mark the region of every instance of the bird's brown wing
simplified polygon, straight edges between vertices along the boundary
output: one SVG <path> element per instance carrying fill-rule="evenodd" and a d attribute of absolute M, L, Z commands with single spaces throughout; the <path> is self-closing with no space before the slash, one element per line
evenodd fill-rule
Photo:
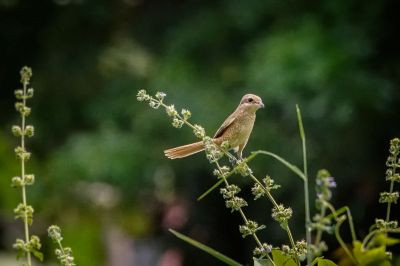
<path fill-rule="evenodd" d="M 221 136 L 226 130 L 234 121 L 236 118 L 235 113 L 232 113 L 223 123 L 217 131 L 214 136 L 214 138 L 217 138 Z"/>

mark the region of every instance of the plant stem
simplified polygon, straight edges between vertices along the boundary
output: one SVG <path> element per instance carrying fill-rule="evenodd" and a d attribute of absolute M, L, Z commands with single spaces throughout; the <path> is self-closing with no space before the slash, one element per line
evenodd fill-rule
<path fill-rule="evenodd" d="M 321 240 L 322 234 L 323 232 L 321 228 L 318 228 L 317 231 L 315 240 L 314 245 L 317 246 L 318 246 Z M 326 207 L 324 205 L 322 206 L 321 207 L 320 216 L 321 218 L 325 216 L 326 211 Z"/>
<path fill-rule="evenodd" d="M 344 221 L 346 216 L 343 216 L 344 218 L 339 217 L 338 215 L 340 215 L 335 209 L 329 202 L 323 201 L 324 205 L 328 207 L 332 213 L 332 214 L 336 221 L 335 230 L 335 236 L 337 240 L 343 249 L 353 262 L 354 264 L 358 265 L 358 263 L 348 248 L 343 240 L 340 235 L 340 230 L 339 232 L 340 227 Z M 353 241 L 357 240 L 356 239 L 352 216 L 348 207 L 346 206 L 339 210 L 342 214 L 345 210 L 347 212 L 349 223 Z"/>
<path fill-rule="evenodd" d="M 302 142 L 303 159 L 304 185 L 304 191 L 305 213 L 305 227 L 306 231 L 307 251 L 307 264 L 311 264 L 312 260 L 311 247 L 311 233 L 310 226 L 311 222 L 310 213 L 309 192 L 308 185 L 308 176 L 307 161 L 306 138 L 303 125 L 301 113 L 300 109 L 298 105 L 296 105 L 296 107 L 299 129 L 300 135 Z"/>
<path fill-rule="evenodd" d="M 29 241 L 29 228 L 27 210 L 26 212 L 27 203 L 26 188 L 25 183 L 24 183 L 21 188 L 22 188 L 22 201 L 25 208 L 25 213 L 23 221 L 24 221 L 25 241 L 26 245 Z M 22 132 L 21 137 L 21 145 L 22 151 L 25 151 L 25 133 L 24 135 L 26 121 L 25 120 L 25 114 L 21 114 L 21 128 Z M 25 159 L 24 155 L 21 159 L 21 176 L 22 180 L 25 180 Z M 28 82 L 24 82 L 23 85 L 23 107 L 27 106 L 26 105 L 26 94 Z M 28 266 L 31 266 L 31 255 L 29 249 L 26 253 L 27 262 Z"/>
<path fill-rule="evenodd" d="M 272 203 L 275 208 L 279 208 L 277 207 L 279 206 L 274 198 L 268 189 L 252 174 L 250 174 L 250 176 L 254 182 L 255 182 L 261 186 L 261 187 L 265 192 L 268 198 Z M 289 240 L 291 244 L 292 248 L 295 248 L 295 243 L 289 226 L 287 222 L 286 225 L 284 229 L 287 232 Z M 297 258 L 295 259 L 298 265 L 300 265 L 300 263 Z"/>
<path fill-rule="evenodd" d="M 261 249 L 263 249 L 263 246 L 261 242 L 256 234 L 257 233 L 253 233 L 252 235 L 257 244 L 260 248 Z M 239 212 L 243 219 L 246 225 L 248 222 L 248 220 L 245 214 L 242 209 L 243 208 L 239 208 Z M 223 179 L 226 186 L 227 188 L 229 185 L 229 183 L 226 178 L 222 175 L 222 179 Z M 269 254 L 266 254 L 267 257 L 272 264 L 275 265 L 275 264 Z M 221 168 L 218 162 L 215 162 L 216 165 L 219 171 L 221 172 Z"/>
<path fill-rule="evenodd" d="M 352 254 L 341 237 L 340 234 L 340 227 L 344 220 L 345 219 L 339 219 L 338 218 L 337 223 L 335 226 L 335 236 L 337 239 L 339 243 L 343 249 L 355 265 L 359 265 L 358 264 L 356 260 L 353 256 Z"/>
<path fill-rule="evenodd" d="M 387 207 L 386 218 L 386 222 L 389 222 L 390 219 L 391 205 L 392 202 L 389 201 Z M 393 193 L 394 184 L 394 180 L 392 180 L 390 184 L 390 189 L 389 193 Z M 392 170 L 395 171 L 395 169 Z"/>

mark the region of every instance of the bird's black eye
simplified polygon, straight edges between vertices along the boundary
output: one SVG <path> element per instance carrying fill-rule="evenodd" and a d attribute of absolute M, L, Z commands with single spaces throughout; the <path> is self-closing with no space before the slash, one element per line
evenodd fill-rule
<path fill-rule="evenodd" d="M 248 102 L 253 102 L 253 98 L 250 98 L 249 97 Z"/>

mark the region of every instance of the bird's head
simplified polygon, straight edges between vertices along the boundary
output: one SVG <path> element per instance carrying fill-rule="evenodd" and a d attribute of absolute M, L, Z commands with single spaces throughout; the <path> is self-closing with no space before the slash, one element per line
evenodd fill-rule
<path fill-rule="evenodd" d="M 264 108 L 265 107 L 260 97 L 256 95 L 252 94 L 247 94 L 242 97 L 239 107 L 251 111 L 255 112 L 256 111 L 260 108 Z"/>

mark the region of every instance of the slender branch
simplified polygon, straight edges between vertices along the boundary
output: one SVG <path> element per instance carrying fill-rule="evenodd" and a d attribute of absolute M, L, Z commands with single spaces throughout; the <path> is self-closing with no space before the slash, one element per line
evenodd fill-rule
<path fill-rule="evenodd" d="M 30 239 L 29 228 L 28 216 L 27 209 L 27 204 L 26 185 L 24 181 L 21 187 L 22 193 L 22 201 L 24 208 L 25 206 L 24 218 L 23 216 L 24 227 L 25 243 L 28 243 Z M 25 152 L 25 133 L 24 133 L 26 126 L 26 114 L 22 113 L 21 114 L 21 128 L 22 132 L 21 137 L 21 147 L 23 152 Z M 28 82 L 24 80 L 23 85 L 23 93 L 22 102 L 24 109 L 26 105 L 26 99 Z M 21 176 L 22 180 L 26 180 L 25 165 L 25 160 L 26 160 L 25 156 L 22 156 L 21 161 Z M 31 259 L 31 255 L 30 250 L 27 250 L 26 254 L 27 262 L 28 266 L 32 265 Z"/>

